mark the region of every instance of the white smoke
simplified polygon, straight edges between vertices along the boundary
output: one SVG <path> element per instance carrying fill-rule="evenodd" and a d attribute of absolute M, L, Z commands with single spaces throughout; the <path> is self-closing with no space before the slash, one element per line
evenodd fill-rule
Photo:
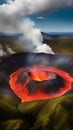
<path fill-rule="evenodd" d="M 29 50 L 30 50 L 34 52 L 39 52 L 52 53 L 53 55 L 53 52 L 50 47 L 45 44 L 42 43 L 43 37 L 42 39 L 41 31 L 40 29 L 36 29 L 35 26 L 35 25 L 34 21 L 33 21 L 28 18 L 26 18 L 26 16 L 32 14 L 45 11 L 49 10 L 49 11 L 58 9 L 62 7 L 71 6 L 73 5 L 73 0 L 7 0 L 7 4 L 0 5 L 0 32 L 16 32 L 23 33 L 24 35 L 24 40 L 25 38 L 24 42 L 25 44 L 26 42 L 26 47 L 24 43 L 24 48 L 28 51 Z M 24 20 L 23 18 L 24 16 Z"/>

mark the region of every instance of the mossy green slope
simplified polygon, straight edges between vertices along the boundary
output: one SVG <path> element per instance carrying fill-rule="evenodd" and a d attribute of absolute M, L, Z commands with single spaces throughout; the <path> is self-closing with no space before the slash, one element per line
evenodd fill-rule
<path fill-rule="evenodd" d="M 7 118 L 2 119 L 0 123 L 0 129 L 2 128 L 4 130 L 73 130 L 73 94 L 69 94 L 71 95 L 67 95 L 60 97 L 52 99 L 39 101 L 35 101 L 23 103 L 20 103 L 20 100 L 16 99 L 17 98 L 10 97 L 6 95 L 2 96 L 0 96 L 0 111 L 2 110 L 3 113 L 0 112 L 0 116 L 3 115 L 3 118 L 5 114 Z M 9 117 L 9 118 L 7 117 L 8 115 Z"/>

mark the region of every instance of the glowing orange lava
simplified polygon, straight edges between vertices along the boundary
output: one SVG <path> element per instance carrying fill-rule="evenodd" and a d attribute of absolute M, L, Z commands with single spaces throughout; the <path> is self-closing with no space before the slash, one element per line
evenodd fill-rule
<path fill-rule="evenodd" d="M 29 67 L 23 68 L 21 68 L 18 70 L 14 72 L 10 75 L 10 79 L 9 82 L 10 86 L 13 91 L 22 101 L 22 102 L 26 102 L 34 100 L 44 100 L 46 99 L 58 97 L 64 94 L 69 90 L 71 89 L 71 85 L 73 81 L 73 78 L 67 73 L 62 70 L 52 67 L 44 65 L 38 65 Z M 37 89 L 35 93 L 30 93 L 29 95 L 28 85 L 32 80 L 37 81 L 40 83 L 43 81 L 54 79 L 55 79 L 55 74 L 59 75 L 64 81 L 64 86 L 60 86 L 60 87 L 59 91 L 55 93 L 56 92 L 48 93 L 47 93 L 44 91 L 43 90 L 41 85 L 40 87 L 38 83 Z M 31 87 L 32 90 L 32 83 L 30 87 Z"/>

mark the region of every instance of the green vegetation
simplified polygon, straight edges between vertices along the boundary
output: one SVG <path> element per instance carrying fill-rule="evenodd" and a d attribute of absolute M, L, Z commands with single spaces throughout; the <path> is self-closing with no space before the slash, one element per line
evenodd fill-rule
<path fill-rule="evenodd" d="M 23 51 L 22 47 L 23 49 L 23 47 L 20 46 L 17 41 L 18 40 L 6 38 L 4 39 L 0 39 L 0 50 L 4 51 L 3 52 L 3 55 L 1 55 L 1 54 L 0 52 L 0 56 L 4 56 L 7 55 L 17 52 Z"/>
<path fill-rule="evenodd" d="M 73 56 L 73 39 L 57 39 L 53 40 L 48 40 L 43 42 L 48 43 L 46 44 L 50 45 L 51 48 L 52 46 L 53 51 L 59 53 L 67 55 L 69 55 Z M 3 56 L 4 55 L 9 55 L 10 53 L 10 52 L 7 48 L 7 47 L 12 48 L 10 49 L 14 52 L 19 52 L 23 51 L 23 48 L 20 43 L 19 45 L 18 42 L 14 39 L 10 39 L 6 38 L 4 39 L 0 39 L 0 45 L 1 45 L 4 52 Z"/>
<path fill-rule="evenodd" d="M 59 53 L 66 55 L 68 55 L 73 56 L 73 39 L 60 39 L 56 40 L 52 40 L 44 41 L 46 43 L 49 45 L 50 45 L 51 48 L 52 46 L 53 51 Z"/>
<path fill-rule="evenodd" d="M 38 101 L 34 101 L 30 102 L 22 103 L 20 101 L 17 97 L 9 96 L 11 95 L 6 95 L 2 93 L 0 93 L 0 130 L 73 130 L 73 94 L 71 94 L 56 98 L 52 99 Z M 67 55 L 72 55 L 73 57 L 73 40 L 63 40 L 59 39 L 61 40 L 50 40 L 45 42 L 50 45 L 56 53 L 57 52 Z M 9 39 L 4 39 L 0 40 L 0 45 L 1 43 L 4 53 L 4 54 L 8 55 L 11 53 L 7 51 L 7 46 L 11 48 L 14 52 L 18 52 L 22 51 L 21 47 L 19 46 L 15 40 Z M 1 80 L 2 80 L 0 77 L 0 82 L 2 85 Z"/>
<path fill-rule="evenodd" d="M 1 93 L 0 98 L 0 117 L 2 117 L 0 123 L 0 129 L 2 128 L 4 130 L 73 130 L 73 94 L 67 95 L 60 97 L 52 99 L 47 100 L 35 101 L 23 103 L 20 103 L 20 100 L 17 98 L 12 97 L 8 95 L 2 95 Z"/>

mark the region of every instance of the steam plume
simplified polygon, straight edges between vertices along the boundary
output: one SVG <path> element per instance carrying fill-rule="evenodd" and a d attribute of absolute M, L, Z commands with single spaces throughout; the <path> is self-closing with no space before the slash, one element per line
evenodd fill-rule
<path fill-rule="evenodd" d="M 45 11 L 49 10 L 49 11 L 58 9 L 62 7 L 71 6 L 73 5 L 73 0 L 72 1 L 66 0 L 60 0 L 62 1 L 58 0 L 7 0 L 7 3 L 2 5 L 0 5 L 0 31 L 3 32 L 17 32 L 21 33 L 20 32 L 24 34 L 24 43 L 27 43 L 26 44 L 26 46 L 24 45 L 25 47 L 24 47 L 27 52 L 29 50 L 35 52 L 39 52 L 52 53 L 53 55 L 53 52 L 50 47 L 45 44 L 42 43 L 43 40 L 40 29 L 36 29 L 35 26 L 35 25 L 34 21 L 33 21 L 26 17 L 28 15 L 36 13 Z"/>

